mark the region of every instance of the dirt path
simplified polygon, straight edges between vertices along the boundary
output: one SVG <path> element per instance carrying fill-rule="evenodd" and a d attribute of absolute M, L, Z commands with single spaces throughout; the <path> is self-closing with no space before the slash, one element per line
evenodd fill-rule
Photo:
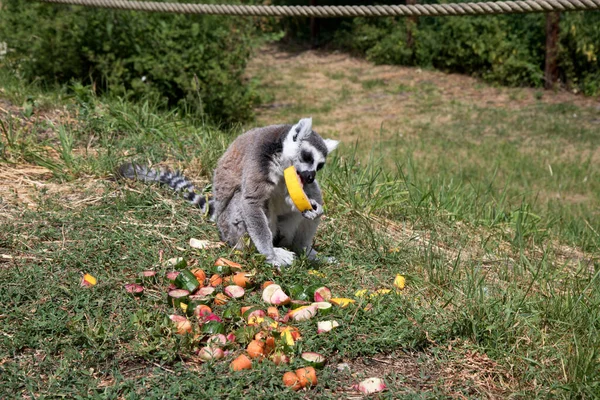
<path fill-rule="evenodd" d="M 495 87 L 475 78 L 466 76 L 399 66 L 379 65 L 338 52 L 329 52 L 309 50 L 292 52 L 272 45 L 263 49 L 249 64 L 248 74 L 260 80 L 262 86 L 267 88 L 272 95 L 258 111 L 258 123 L 290 122 L 300 114 L 311 114 L 322 132 L 341 134 L 343 139 L 374 138 L 382 128 L 389 129 L 406 128 L 407 122 L 414 124 L 416 120 L 443 122 L 449 106 L 460 103 L 468 107 L 481 107 L 514 110 L 545 104 L 565 104 L 600 111 L 600 98 L 590 98 L 564 91 L 558 92 L 544 91 L 540 89 Z M 598 116 L 589 118 L 592 122 Z"/>

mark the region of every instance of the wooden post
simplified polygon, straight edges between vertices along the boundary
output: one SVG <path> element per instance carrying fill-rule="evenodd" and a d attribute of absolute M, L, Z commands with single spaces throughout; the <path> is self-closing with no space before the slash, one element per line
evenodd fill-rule
<path fill-rule="evenodd" d="M 414 16 L 411 16 L 407 18 L 407 47 L 411 49 L 413 48 L 414 44 L 413 28 L 416 26 L 418 17 Z M 413 5 L 417 4 L 417 0 L 406 0 L 406 5 Z"/>
<path fill-rule="evenodd" d="M 311 43 L 313 47 L 316 47 L 317 43 L 318 31 L 318 21 L 315 17 L 311 17 L 310 19 L 311 39 Z M 310 0 L 310 6 L 317 6 L 318 4 L 318 0 Z"/>
<path fill-rule="evenodd" d="M 546 14 L 546 45 L 545 68 L 544 75 L 545 83 L 544 85 L 546 89 L 553 89 L 558 79 L 558 53 L 559 31 L 560 12 L 551 12 Z"/>

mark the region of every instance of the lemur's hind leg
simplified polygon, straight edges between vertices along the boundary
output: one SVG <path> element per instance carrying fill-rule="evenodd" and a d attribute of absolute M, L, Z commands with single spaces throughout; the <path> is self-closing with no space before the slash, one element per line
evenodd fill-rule
<path fill-rule="evenodd" d="M 292 250 L 298 253 L 305 253 L 308 258 L 312 260 L 317 257 L 317 253 L 313 247 L 314 238 L 319 224 L 319 217 L 313 220 L 305 219 L 304 217 L 296 232 L 292 245 Z"/>
<path fill-rule="evenodd" d="M 223 207 L 218 207 L 219 212 L 218 212 L 216 220 L 220 235 L 222 241 L 226 242 L 230 246 L 237 249 L 244 249 L 244 236 L 247 232 L 241 208 L 239 207 L 241 195 L 238 191 L 229 202 Z M 222 204 L 218 204 L 218 206 L 222 206 Z"/>
<path fill-rule="evenodd" d="M 319 223 L 319 217 L 311 220 L 304 217 L 298 213 L 291 213 L 279 218 L 277 230 L 278 233 L 276 245 L 286 247 L 292 250 L 297 254 L 306 254 L 310 259 L 314 259 L 317 253 L 312 247 L 314 237 L 316 233 Z"/>

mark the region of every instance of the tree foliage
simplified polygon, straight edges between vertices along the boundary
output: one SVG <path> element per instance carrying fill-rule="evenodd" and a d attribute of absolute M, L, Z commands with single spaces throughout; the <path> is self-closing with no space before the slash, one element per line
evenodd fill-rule
<path fill-rule="evenodd" d="M 4 62 L 23 78 L 31 81 L 38 80 L 45 83 L 67 83 L 73 80 L 94 86 L 99 90 L 133 99 L 149 96 L 169 105 L 178 105 L 187 110 L 209 115 L 216 122 L 236 122 L 250 117 L 255 95 L 242 76 L 252 48 L 254 28 L 250 19 L 226 17 L 177 15 L 110 10 L 72 6 L 58 6 L 19 0 L 4 0 L 0 15 L 0 41 L 6 42 L 10 50 Z"/>

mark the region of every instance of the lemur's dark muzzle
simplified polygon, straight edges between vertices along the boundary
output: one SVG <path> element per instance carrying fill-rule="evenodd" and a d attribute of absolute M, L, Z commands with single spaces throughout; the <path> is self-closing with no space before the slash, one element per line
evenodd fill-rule
<path fill-rule="evenodd" d="M 313 182 L 314 182 L 316 173 L 315 171 L 303 171 L 299 173 L 299 174 L 304 184 L 309 184 Z"/>

